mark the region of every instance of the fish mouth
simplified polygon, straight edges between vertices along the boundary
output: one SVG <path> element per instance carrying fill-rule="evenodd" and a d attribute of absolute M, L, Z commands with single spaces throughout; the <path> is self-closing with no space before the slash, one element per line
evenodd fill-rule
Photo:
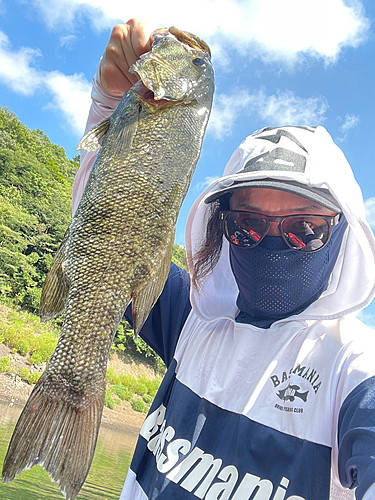
<path fill-rule="evenodd" d="M 148 83 L 152 85 L 151 80 L 149 83 L 149 78 L 143 67 L 144 63 L 150 64 L 150 60 L 153 67 L 155 64 L 159 67 L 163 67 L 169 73 L 176 73 L 175 68 L 162 58 L 150 51 L 149 53 L 142 55 L 139 60 L 134 63 L 129 69 L 130 73 L 136 74 L 140 77 L 140 81 L 133 86 L 133 91 L 143 100 L 153 105 L 164 104 L 175 99 L 169 99 L 168 97 L 164 97 L 164 93 L 162 90 L 160 97 L 155 97 L 154 91 L 149 88 Z"/>
<path fill-rule="evenodd" d="M 171 102 L 170 101 L 166 99 L 156 99 L 153 91 L 148 88 L 142 81 L 140 81 L 135 85 L 137 86 L 133 86 L 133 90 L 142 100 L 154 105 L 158 105 L 163 104 Z"/>

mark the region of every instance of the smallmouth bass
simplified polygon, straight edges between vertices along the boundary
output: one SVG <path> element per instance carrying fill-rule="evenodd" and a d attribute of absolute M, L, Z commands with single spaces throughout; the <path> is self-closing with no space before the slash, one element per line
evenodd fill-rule
<path fill-rule="evenodd" d="M 176 219 L 199 157 L 203 138 L 211 108 L 214 89 L 214 77 L 208 46 L 196 36 L 173 27 L 155 32 L 151 51 L 143 55 L 131 68 L 142 79 L 126 93 L 113 114 L 88 133 L 76 149 L 94 150 L 101 147 L 80 203 L 51 266 L 43 288 L 40 306 L 41 320 L 46 321 L 66 311 L 60 338 L 45 371 L 35 386 L 16 425 L 3 466 L 2 482 L 9 483 L 23 470 L 40 463 L 57 483 L 66 499 L 76 499 L 89 471 L 96 444 L 105 396 L 107 362 L 112 341 L 127 306 L 131 299 L 134 331 L 138 333 L 161 292 L 168 274 L 173 246 Z"/>

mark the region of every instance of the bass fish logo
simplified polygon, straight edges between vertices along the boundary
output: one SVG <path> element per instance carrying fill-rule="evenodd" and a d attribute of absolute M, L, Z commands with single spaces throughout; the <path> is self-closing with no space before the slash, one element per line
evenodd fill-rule
<path fill-rule="evenodd" d="M 300 399 L 304 402 L 306 402 L 309 391 L 303 392 L 304 393 L 299 392 L 301 388 L 297 385 L 291 385 L 289 384 L 285 389 L 279 390 L 276 394 L 279 398 L 285 402 L 287 401 L 294 402 L 296 398 Z"/>
<path fill-rule="evenodd" d="M 322 384 L 318 371 L 314 368 L 298 363 L 288 371 L 284 371 L 272 374 L 270 378 L 273 386 L 273 393 L 279 398 L 278 402 L 273 406 L 280 411 L 296 414 L 300 414 L 304 413 L 305 405 L 312 394 L 316 396 Z"/>

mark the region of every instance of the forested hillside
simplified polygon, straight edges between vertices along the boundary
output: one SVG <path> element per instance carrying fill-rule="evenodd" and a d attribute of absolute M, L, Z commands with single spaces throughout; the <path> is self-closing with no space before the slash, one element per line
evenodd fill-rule
<path fill-rule="evenodd" d="M 75 173 L 78 168 L 78 162 L 67 158 L 63 148 L 51 143 L 47 136 L 40 130 L 28 130 L 9 109 L 0 107 L 0 300 L 9 300 L 18 305 L 31 311 L 37 310 L 42 286 L 52 258 L 62 239 L 71 217 L 71 191 Z"/>
<path fill-rule="evenodd" d="M 46 274 L 71 218 L 71 193 L 74 177 L 79 165 L 78 159 L 67 159 L 63 148 L 52 143 L 42 131 L 29 129 L 18 120 L 15 114 L 5 108 L 0 108 L 0 301 L 11 303 L 32 312 L 37 312 L 41 290 Z M 173 261 L 186 268 L 185 252 L 182 247 L 175 245 L 173 256 Z"/>

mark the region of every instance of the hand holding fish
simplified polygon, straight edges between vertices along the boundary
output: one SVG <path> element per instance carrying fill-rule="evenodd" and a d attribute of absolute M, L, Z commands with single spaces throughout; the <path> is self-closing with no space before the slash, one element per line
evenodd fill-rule
<path fill-rule="evenodd" d="M 139 79 L 138 74 L 132 74 L 128 71 L 131 65 L 135 63 L 139 56 L 151 50 L 151 37 L 146 31 L 146 24 L 142 21 L 138 19 L 131 19 L 126 23 L 116 25 L 113 29 L 107 46 L 105 50 L 103 60 L 101 72 L 101 82 L 104 89 L 110 94 L 114 96 L 123 96 Z"/>

